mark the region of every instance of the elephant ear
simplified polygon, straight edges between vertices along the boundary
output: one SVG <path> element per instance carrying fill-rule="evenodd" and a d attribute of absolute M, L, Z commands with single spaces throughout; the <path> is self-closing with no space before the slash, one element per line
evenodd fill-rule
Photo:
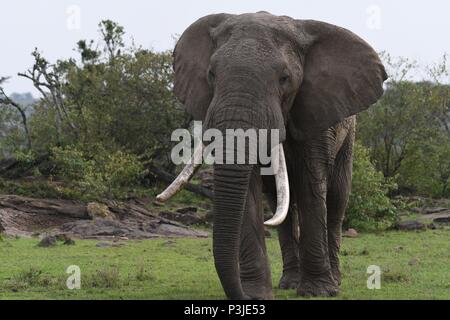
<path fill-rule="evenodd" d="M 326 23 L 310 20 L 296 20 L 297 28 L 303 39 L 308 39 L 307 44 L 302 46 L 304 57 L 303 80 L 290 113 L 289 122 L 289 128 L 292 135 L 300 140 L 311 138 L 348 117 L 366 109 L 377 101 L 383 94 L 383 83 L 387 78 L 386 72 L 376 52 L 363 40 L 348 30 Z"/>
<path fill-rule="evenodd" d="M 209 105 L 212 98 L 212 91 L 207 82 L 207 72 L 211 55 L 213 54 L 214 44 L 210 35 L 211 30 L 216 27 L 223 21 L 231 15 L 225 14 L 213 14 L 201 18 L 187 28 L 180 38 L 174 50 L 174 93 L 185 106 L 188 112 L 193 116 L 194 120 L 203 120 Z"/>

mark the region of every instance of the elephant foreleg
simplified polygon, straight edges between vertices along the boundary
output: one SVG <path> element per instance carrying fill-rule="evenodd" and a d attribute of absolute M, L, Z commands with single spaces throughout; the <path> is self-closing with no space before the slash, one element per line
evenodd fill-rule
<path fill-rule="evenodd" d="M 341 241 L 341 237 L 342 225 L 351 189 L 352 175 L 352 160 L 353 134 L 349 134 L 346 139 L 335 160 L 335 166 L 330 181 L 327 196 L 327 214 L 328 236 L 328 243 L 330 263 L 332 274 L 337 284 L 341 285 L 341 275 L 339 261 L 339 253 Z"/>
<path fill-rule="evenodd" d="M 283 267 L 283 272 L 279 284 L 279 288 L 284 290 L 291 289 L 296 289 L 300 281 L 299 259 L 298 246 L 298 211 L 295 206 L 291 205 L 286 220 L 278 228 L 278 236 L 282 255 Z M 273 212 L 275 210 L 271 208 Z"/>
<path fill-rule="evenodd" d="M 328 174 L 331 161 L 329 149 L 330 150 L 334 144 L 334 135 L 327 132 L 316 140 L 310 141 L 304 145 L 304 156 L 302 159 L 300 167 L 301 179 L 298 195 L 300 234 L 299 249 L 301 281 L 297 289 L 297 293 L 302 296 L 335 296 L 338 291 L 337 285 L 334 280 L 331 270 L 328 246 L 327 217 L 327 207 L 326 203 Z"/>
<path fill-rule="evenodd" d="M 298 251 L 298 217 L 297 219 L 298 212 L 296 208 L 291 206 L 289 210 L 287 219 L 283 224 L 278 227 L 279 242 L 282 254 L 283 266 L 283 273 L 279 283 L 279 289 L 296 289 L 300 282 L 300 263 Z"/>
<path fill-rule="evenodd" d="M 291 203 L 289 209 L 287 217 L 283 223 L 277 228 L 279 242 L 282 255 L 283 268 L 278 287 L 285 290 L 290 289 L 296 289 L 300 280 L 298 247 L 299 243 L 298 226 L 298 212 L 295 200 L 291 199 Z M 264 176 L 263 178 L 266 197 L 272 213 L 275 213 L 277 204 L 276 195 L 275 182 L 272 176 Z"/>

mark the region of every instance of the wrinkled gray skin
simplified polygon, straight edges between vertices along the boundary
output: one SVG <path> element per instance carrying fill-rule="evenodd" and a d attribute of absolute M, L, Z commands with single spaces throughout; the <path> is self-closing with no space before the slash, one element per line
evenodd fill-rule
<path fill-rule="evenodd" d="M 184 32 L 175 49 L 174 56 L 175 84 L 174 91 L 194 119 L 204 121 L 205 128 L 232 129 L 279 129 L 287 160 L 291 197 L 290 208 L 287 219 L 278 229 L 283 258 L 283 275 L 279 284 L 281 288 L 296 288 L 300 296 L 335 296 L 341 281 L 338 256 L 342 223 L 350 190 L 352 170 L 352 148 L 354 139 L 355 121 L 354 115 L 377 101 L 383 92 L 382 85 L 386 77 L 384 68 L 375 52 L 366 42 L 347 30 L 318 21 L 302 20 L 260 12 L 240 15 L 216 14 L 199 19 Z M 273 210 L 277 207 L 273 176 L 260 176 L 259 165 L 214 165 L 214 214 L 213 249 L 216 269 L 227 297 L 231 299 L 273 299 L 271 276 L 265 244 L 261 201 L 263 192 L 267 194 Z"/>

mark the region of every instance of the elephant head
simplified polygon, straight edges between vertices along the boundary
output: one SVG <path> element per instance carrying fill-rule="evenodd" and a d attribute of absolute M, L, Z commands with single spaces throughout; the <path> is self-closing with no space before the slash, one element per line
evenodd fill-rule
<path fill-rule="evenodd" d="M 297 20 L 284 16 L 275 16 L 265 12 L 259 12 L 254 14 L 233 15 L 229 14 L 215 14 L 204 17 L 192 24 L 181 36 L 174 51 L 174 67 L 175 75 L 174 92 L 195 120 L 203 120 L 205 128 L 216 128 L 223 132 L 227 129 L 278 129 L 281 143 L 288 134 L 297 140 L 309 139 L 348 117 L 366 109 L 382 95 L 386 74 L 377 54 L 366 42 L 347 30 L 327 23 L 309 20 Z M 215 165 L 214 176 L 214 219 L 213 241 L 215 264 L 225 292 L 229 298 L 245 298 L 239 277 L 239 236 L 243 216 L 246 211 L 246 197 L 253 165 Z M 178 179 L 160 198 L 165 200 L 192 176 L 195 168 L 193 164 L 187 166 Z M 288 192 L 283 186 L 287 185 L 286 181 L 279 181 L 279 193 Z M 277 199 L 287 199 L 282 193 Z M 283 220 L 278 219 L 276 225 Z"/>

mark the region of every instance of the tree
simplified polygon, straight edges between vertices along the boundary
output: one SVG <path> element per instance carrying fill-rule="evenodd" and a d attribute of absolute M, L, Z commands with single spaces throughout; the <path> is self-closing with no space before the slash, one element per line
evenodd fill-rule
<path fill-rule="evenodd" d="M 173 80 L 171 52 L 155 52 L 133 45 L 129 47 L 125 46 L 123 27 L 106 19 L 99 24 L 100 42 L 81 40 L 77 43 L 78 57 L 59 60 L 51 64 L 37 48 L 32 53 L 34 62 L 31 68 L 18 75 L 30 80 L 40 94 L 39 101 L 33 105 L 33 115 L 24 121 L 29 142 L 29 152 L 23 152 L 19 139 L 11 138 L 14 170 L 1 173 L 9 179 L 23 175 L 39 174 L 48 178 L 46 188 L 50 188 L 49 194 L 75 198 L 92 199 L 97 197 L 126 198 L 129 192 L 156 181 L 156 177 L 166 177 L 175 171 L 175 166 L 169 158 L 173 144 L 170 140 L 173 130 L 187 125 L 184 110 L 172 93 Z M 4 95 L 5 103 L 20 110 L 21 106 Z M 53 186 L 54 178 L 62 185 Z M 6 113 L 1 113 L 0 120 L 6 117 Z"/>
<path fill-rule="evenodd" d="M 405 80 L 415 67 L 414 63 L 406 59 L 393 60 L 389 55 L 383 55 L 390 77 L 387 83 L 384 96 L 372 107 L 358 116 L 358 138 L 366 146 L 370 149 L 371 157 L 374 161 L 378 170 L 382 171 L 385 177 L 392 177 L 397 174 L 402 162 L 406 156 L 407 147 L 412 137 L 416 126 L 423 123 L 423 115 L 419 103 L 421 96 L 420 88 L 412 81 Z"/>
<path fill-rule="evenodd" d="M 362 144 L 370 149 L 370 155 L 378 170 L 382 171 L 386 178 L 395 178 L 401 189 L 419 192 L 426 195 L 443 196 L 447 194 L 450 172 L 450 160 L 448 156 L 450 149 L 450 137 L 449 133 L 450 115 L 450 87 L 439 80 L 447 71 L 445 56 L 441 63 L 428 69 L 429 79 L 418 82 L 411 81 L 408 76 L 418 67 L 413 63 L 403 58 L 393 59 L 385 54 L 385 61 L 391 76 L 386 86 L 385 95 L 372 107 L 367 111 L 360 114 L 358 118 L 358 139 Z"/>
<path fill-rule="evenodd" d="M 80 58 L 79 62 L 74 59 L 59 60 L 53 64 L 49 63 L 37 49 L 33 50 L 34 64 L 27 72 L 18 74 L 30 80 L 41 95 L 41 101 L 32 120 L 32 130 L 36 136 L 36 149 L 47 149 L 54 145 L 62 146 L 80 143 L 85 145 L 99 143 L 110 149 L 120 148 L 150 160 L 154 160 L 173 170 L 168 157 L 171 145 L 170 137 L 173 130 L 185 124 L 185 113 L 171 92 L 173 80 L 171 52 L 157 53 L 134 46 L 125 49 L 124 28 L 108 19 L 99 23 L 99 31 L 102 36 L 101 42 L 81 40 L 76 44 Z M 56 140 L 52 137 L 55 132 Z"/>
<path fill-rule="evenodd" d="M 32 142 L 28 126 L 27 117 L 25 110 L 26 109 L 11 99 L 5 92 L 2 86 L 1 86 L 3 82 L 4 82 L 9 78 L 1 77 L 0 80 L 0 106 L 3 107 L 7 107 L 5 108 L 11 107 L 15 108 L 19 113 L 21 117 L 22 123 L 24 130 L 27 142 L 27 146 L 28 150 L 31 150 L 32 146 Z"/>

